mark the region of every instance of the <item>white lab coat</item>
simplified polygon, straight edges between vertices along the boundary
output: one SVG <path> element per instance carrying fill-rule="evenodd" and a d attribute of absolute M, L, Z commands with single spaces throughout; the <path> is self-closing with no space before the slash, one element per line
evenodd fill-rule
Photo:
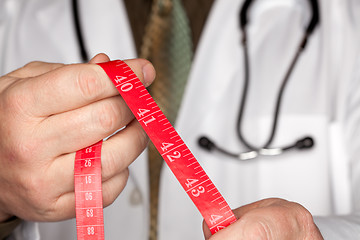
<path fill-rule="evenodd" d="M 286 89 L 282 106 L 277 134 L 272 145 L 276 147 L 289 144 L 306 135 L 311 135 L 315 140 L 315 147 L 308 151 L 293 151 L 278 157 L 263 157 L 247 162 L 235 161 L 218 153 L 210 153 L 198 148 L 197 141 L 199 136 L 206 135 L 233 152 L 246 151 L 236 136 L 235 127 L 243 83 L 243 57 L 240 45 L 241 37 L 238 24 L 238 13 L 242 1 L 232 0 L 217 0 L 212 8 L 197 51 L 176 126 L 180 134 L 232 208 L 268 197 L 279 197 L 302 204 L 312 213 L 325 239 L 360 239 L 360 169 L 360 128 L 360 78 L 358 53 L 360 21 L 357 16 L 360 10 L 360 2 L 356 0 L 320 0 L 321 23 L 309 40 L 306 51 L 302 54 Z M 250 24 L 248 29 L 251 76 L 249 95 L 243 128 L 246 139 L 259 146 L 265 141 L 269 134 L 275 100 L 280 84 L 294 54 L 310 15 L 306 0 L 257 0 L 250 11 Z M 0 73 L 3 74 L 34 60 L 71 63 L 80 61 L 72 19 L 70 1 L 52 0 L 0 0 Z M 88 51 L 93 55 L 99 52 L 105 52 L 113 59 L 123 59 L 137 57 L 123 4 L 117 0 L 81 0 L 82 22 Z M 148 193 L 147 166 L 144 153 L 130 168 L 130 177 L 127 186 L 113 205 L 105 209 L 105 239 L 147 239 L 148 220 L 147 207 Z M 162 170 L 160 209 L 160 240 L 202 239 L 201 216 L 167 167 Z M 76 239 L 75 220 L 58 223 L 28 223 L 18 228 L 14 234 L 13 239 L 50 239 Z"/>

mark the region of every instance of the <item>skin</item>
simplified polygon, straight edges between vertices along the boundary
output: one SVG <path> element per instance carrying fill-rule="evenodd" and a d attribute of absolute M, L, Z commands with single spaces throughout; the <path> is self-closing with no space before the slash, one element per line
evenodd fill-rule
<path fill-rule="evenodd" d="M 266 199 L 243 206 L 234 210 L 233 211 L 238 220 L 226 228 L 221 230 L 212 236 L 210 230 L 204 221 L 203 225 L 204 235 L 206 240 L 218 240 L 222 239 L 231 240 L 289 240 L 322 240 L 323 238 L 319 230 L 315 224 L 312 216 L 309 211 L 299 204 L 294 202 L 290 202 L 282 199 L 274 198 Z"/>
<path fill-rule="evenodd" d="M 110 205 L 122 191 L 128 179 L 128 167 L 144 149 L 147 145 L 148 138 L 132 114 L 103 70 L 93 63 L 110 61 L 106 55 L 100 54 L 93 58 L 89 64 L 75 64 L 69 65 L 38 62 L 33 62 L 0 78 L 0 195 L 0 222 L 5 220 L 12 216 L 16 216 L 22 219 L 34 221 L 57 221 L 75 217 L 75 205 L 73 173 L 75 155 L 76 151 L 95 143 L 111 134 L 123 126 L 127 127 L 103 143 L 102 152 L 102 174 L 103 200 L 104 206 Z M 155 74 L 154 68 L 148 61 L 141 59 L 126 61 L 146 87 L 154 80 Z"/>
<path fill-rule="evenodd" d="M 100 54 L 93 58 L 89 64 L 66 65 L 40 62 L 33 62 L 0 78 L 0 188 L 2 193 L 0 197 L 0 223 L 14 215 L 26 220 L 37 221 L 57 221 L 75 217 L 75 206 L 73 175 L 75 152 L 104 138 L 123 126 L 128 126 L 103 143 L 102 154 L 102 181 L 104 206 L 110 205 L 122 191 L 128 179 L 128 167 L 144 149 L 148 142 L 147 136 L 137 122 L 102 69 L 93 63 L 110 61 L 106 55 Z M 289 239 L 314 240 L 323 239 L 308 210 L 299 204 L 280 199 L 266 199 L 235 209 L 234 213 L 239 220 L 212 236 L 207 225 L 203 224 L 205 240 L 238 240 L 242 239 L 271 240 Z M 146 87 L 154 80 L 155 72 L 151 64 L 144 59 L 126 61 Z"/>

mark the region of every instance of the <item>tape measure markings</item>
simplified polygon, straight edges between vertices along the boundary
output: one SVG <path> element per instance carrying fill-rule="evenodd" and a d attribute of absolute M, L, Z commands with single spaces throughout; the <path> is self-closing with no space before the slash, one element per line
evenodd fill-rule
<path fill-rule="evenodd" d="M 157 105 L 141 82 L 127 65 L 122 61 L 114 61 L 99 64 L 104 70 L 112 81 L 125 101 L 152 141 L 185 191 L 203 216 L 212 233 L 214 233 L 224 228 L 236 220 L 230 208 L 215 186 L 206 174 L 191 152 Z M 76 153 L 74 173 L 76 205 L 76 219 L 78 240 L 104 240 L 103 209 L 101 183 L 101 141 L 87 148 L 82 149 Z M 203 175 L 197 176 L 202 173 Z"/>
<path fill-rule="evenodd" d="M 75 200 L 77 235 L 77 240 L 104 240 L 103 210 L 101 178 L 101 151 L 102 141 L 83 149 L 77 152 L 75 157 L 74 172 Z"/>
<path fill-rule="evenodd" d="M 212 191 L 218 191 L 188 148 L 175 130 L 171 125 L 153 99 L 137 77 L 132 77 L 133 72 L 127 64 L 119 60 L 110 62 L 97 64 L 102 67 L 114 84 L 132 112 L 138 120 L 161 155 L 164 159 L 175 176 L 203 216 L 211 231 L 214 233 L 237 220 L 226 202 L 220 194 L 214 201 Z M 210 181 L 211 190 L 203 184 Z M 215 203 L 211 207 L 209 203 Z M 202 172 L 206 174 L 199 176 Z M 205 180 L 200 179 L 205 178 Z"/>

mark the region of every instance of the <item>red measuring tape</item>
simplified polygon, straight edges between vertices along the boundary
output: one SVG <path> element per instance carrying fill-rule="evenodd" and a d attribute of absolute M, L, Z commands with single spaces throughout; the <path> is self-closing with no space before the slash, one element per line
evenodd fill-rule
<path fill-rule="evenodd" d="M 93 145 L 83 149 L 77 152 L 75 158 L 74 173 L 75 195 L 76 218 L 77 232 L 77 239 L 86 240 L 104 240 L 103 208 L 102 195 L 101 162 L 101 151 L 102 141 L 101 141 Z"/>
<path fill-rule="evenodd" d="M 98 64 L 107 74 L 149 137 L 179 182 L 202 215 L 213 234 L 236 221 L 236 218 L 231 209 L 217 189 L 176 131 L 172 126 L 136 75 L 126 63 L 120 60 Z M 83 194 L 76 194 L 76 204 L 78 239 L 102 239 L 91 235 L 92 229 L 96 232 L 102 228 L 97 228 L 103 220 L 98 222 L 93 220 L 86 215 L 89 208 L 86 207 L 87 202 L 85 193 L 90 192 L 86 189 Z M 96 179 L 100 182 L 100 187 L 96 183 L 96 195 L 101 187 L 101 170 L 96 170 L 99 175 Z M 90 156 L 100 156 L 100 150 L 101 145 L 95 145 L 90 148 L 99 152 Z M 78 152 L 76 156 L 80 158 L 88 148 L 86 148 Z M 102 218 L 102 211 L 96 211 L 96 218 Z M 86 185 L 86 177 L 80 178 L 83 186 Z M 88 234 L 86 238 L 79 235 L 81 229 L 83 234 Z M 98 207 L 100 202 L 90 204 Z M 92 168 L 85 168 L 82 164 L 82 169 L 89 170 Z M 75 175 L 78 172 L 75 164 Z M 78 222 L 78 214 L 82 220 Z M 75 192 L 77 191 L 76 182 L 75 183 Z M 101 164 L 97 161 L 99 169 Z M 88 159 L 85 156 L 80 159 Z M 82 160 L 83 164 L 87 163 Z M 98 234 L 104 235 L 103 232 Z M 93 211 L 95 217 L 95 211 Z"/>

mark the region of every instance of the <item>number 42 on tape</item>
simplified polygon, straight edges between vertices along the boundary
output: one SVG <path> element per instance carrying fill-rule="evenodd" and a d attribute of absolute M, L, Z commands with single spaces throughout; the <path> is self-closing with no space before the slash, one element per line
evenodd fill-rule
<path fill-rule="evenodd" d="M 136 75 L 126 63 L 120 60 L 98 64 L 107 74 L 151 140 L 185 191 L 198 209 L 213 234 L 236 221 L 236 218 L 231 209 L 205 172 L 174 128 L 172 126 Z"/>
<path fill-rule="evenodd" d="M 104 70 L 117 88 L 119 92 L 158 150 L 179 182 L 201 213 L 213 233 L 227 226 L 237 220 L 226 202 L 200 165 L 173 127 L 171 125 L 146 89 L 131 69 L 125 62 L 118 60 L 99 64 Z"/>

